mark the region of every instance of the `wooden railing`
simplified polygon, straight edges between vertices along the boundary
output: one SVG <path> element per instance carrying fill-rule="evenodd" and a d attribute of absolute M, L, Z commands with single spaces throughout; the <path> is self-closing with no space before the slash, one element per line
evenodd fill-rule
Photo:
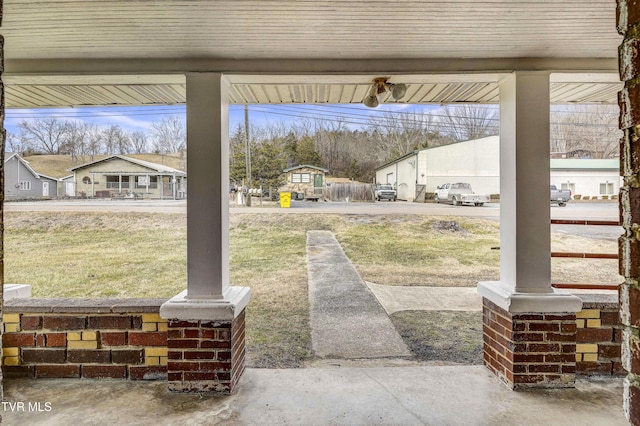
<path fill-rule="evenodd" d="M 568 252 L 551 252 L 551 258 L 570 258 L 593 259 L 618 259 L 618 254 L 604 253 L 569 252 Z M 552 287 L 556 288 L 575 289 L 613 290 L 617 290 L 620 286 L 617 284 L 592 284 L 570 283 L 552 283 Z M 611 226 L 620 226 L 619 221 L 589 220 L 575 220 L 553 219 L 550 224 L 569 225 Z"/>

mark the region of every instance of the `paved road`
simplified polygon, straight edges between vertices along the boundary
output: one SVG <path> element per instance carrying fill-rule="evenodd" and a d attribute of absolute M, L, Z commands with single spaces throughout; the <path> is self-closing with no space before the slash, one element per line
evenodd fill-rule
<path fill-rule="evenodd" d="M 147 212 L 170 213 L 186 213 L 186 200 L 116 200 L 104 199 L 102 200 L 58 200 L 31 202 L 6 202 L 4 206 L 6 212 L 19 211 L 40 211 L 63 212 Z"/>
<path fill-rule="evenodd" d="M 280 213 L 284 214 L 317 213 L 346 214 L 407 214 L 479 217 L 499 219 L 500 205 L 496 203 L 491 203 L 481 207 L 461 206 L 455 206 L 443 204 L 395 202 L 355 203 L 294 201 L 289 209 L 279 208 L 275 203 L 265 202 L 262 207 L 258 206 L 250 207 L 239 207 L 231 206 L 230 213 Z M 11 202 L 5 203 L 5 211 L 100 211 L 186 213 L 186 200 L 55 200 L 38 202 Z M 618 203 L 609 202 L 607 203 L 571 203 L 566 207 L 551 206 L 551 218 L 558 219 L 618 220 Z"/>
<path fill-rule="evenodd" d="M 269 213 L 292 214 L 316 213 L 337 214 L 398 214 L 475 217 L 499 220 L 500 212 L 500 203 L 491 203 L 481 207 L 463 206 L 455 206 L 443 204 L 395 202 L 357 203 L 293 201 L 289 209 L 282 209 L 272 202 L 265 202 L 261 208 L 258 204 L 251 207 L 230 207 L 231 214 L 242 213 Z M 35 202 L 5 202 L 5 210 L 9 212 L 16 211 L 88 212 L 146 212 L 169 213 L 186 213 L 186 200 L 58 200 Z M 602 203 L 570 203 L 565 207 L 551 206 L 551 217 L 555 219 L 618 220 L 618 204 L 613 202 Z M 552 231 L 589 237 L 613 240 L 618 238 L 622 233 L 622 228 L 609 226 L 576 226 L 552 225 Z"/>

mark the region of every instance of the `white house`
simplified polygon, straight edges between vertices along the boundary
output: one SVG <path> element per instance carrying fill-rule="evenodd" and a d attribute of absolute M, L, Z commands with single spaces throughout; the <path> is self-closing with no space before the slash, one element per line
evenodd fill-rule
<path fill-rule="evenodd" d="M 620 175 L 620 163 L 619 159 L 550 159 L 551 179 L 551 184 L 555 184 L 559 188 L 571 190 L 572 194 L 577 194 L 585 196 L 598 196 L 618 194 L 622 183 L 622 178 Z"/>
<path fill-rule="evenodd" d="M 500 140 L 498 135 L 414 151 L 376 168 L 376 183 L 392 183 L 397 189 L 399 199 L 410 201 L 420 197 L 422 192 L 434 192 L 437 186 L 450 181 L 462 181 L 470 183 L 475 192 L 489 194 L 500 194 Z M 573 194 L 596 196 L 617 194 L 621 185 L 618 159 L 550 159 L 550 183 L 564 189 L 570 189 Z"/>

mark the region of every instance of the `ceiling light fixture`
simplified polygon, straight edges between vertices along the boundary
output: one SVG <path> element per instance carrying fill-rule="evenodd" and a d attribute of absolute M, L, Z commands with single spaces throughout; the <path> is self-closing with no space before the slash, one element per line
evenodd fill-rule
<path fill-rule="evenodd" d="M 364 105 L 368 107 L 373 108 L 377 107 L 379 105 L 379 101 L 377 96 L 378 94 L 376 85 L 372 85 L 371 89 L 369 91 L 368 95 L 364 98 L 363 103 Z"/>
<path fill-rule="evenodd" d="M 386 78 L 375 78 L 367 95 L 362 101 L 364 105 L 371 108 L 376 108 L 379 104 L 379 100 L 378 96 L 389 90 L 394 100 L 399 100 L 405 96 L 407 88 L 407 84 L 399 84 L 389 83 Z"/>

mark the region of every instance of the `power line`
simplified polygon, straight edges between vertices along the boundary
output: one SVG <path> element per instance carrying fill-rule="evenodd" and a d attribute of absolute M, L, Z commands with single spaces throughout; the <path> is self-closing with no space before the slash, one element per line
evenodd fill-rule
<path fill-rule="evenodd" d="M 343 114 L 327 112 L 300 112 L 287 110 L 283 111 L 274 111 L 261 108 L 256 108 L 260 111 L 267 114 L 306 119 L 318 119 L 362 126 L 370 125 L 373 118 L 362 114 Z M 605 128 L 608 129 L 618 130 L 618 126 L 610 125 L 603 123 L 574 123 L 552 122 L 549 124 L 561 126 Z M 420 128 L 431 127 L 435 129 L 451 129 L 457 127 L 455 123 L 432 122 L 426 123 L 417 121 L 415 122 L 405 122 L 405 124 L 415 124 L 416 129 Z M 378 126 L 395 129 L 398 127 L 392 124 L 377 123 Z M 473 120 L 476 118 L 463 116 L 451 116 L 455 119 L 457 118 Z M 483 118 L 479 118 L 478 120 L 499 122 L 499 119 Z M 497 123 L 491 126 L 497 128 Z M 448 118 L 445 116 L 434 116 L 439 117 Z"/>
<path fill-rule="evenodd" d="M 436 118 L 450 118 L 457 119 L 482 120 L 486 122 L 495 122 L 496 128 L 500 118 L 484 117 L 479 118 L 460 115 L 450 116 L 422 111 L 418 112 L 399 111 L 378 109 L 366 110 L 357 107 L 341 105 L 314 105 L 310 109 L 308 105 L 290 104 L 275 105 L 271 104 L 257 104 L 254 109 L 265 114 L 303 119 L 311 119 L 337 122 L 364 127 L 370 125 L 372 120 L 376 120 L 372 113 L 380 114 L 381 113 L 399 116 L 418 116 Z M 52 117 L 77 119 L 136 116 L 161 116 L 181 114 L 185 112 L 185 107 L 170 108 L 160 111 L 147 112 L 149 108 L 159 108 L 157 107 L 139 107 L 137 108 L 129 108 L 124 112 L 113 113 L 89 111 L 78 111 L 71 115 L 61 112 L 49 112 L 35 113 L 31 112 L 7 111 L 7 119 L 31 119 Z M 418 120 L 411 122 L 404 121 L 404 124 L 414 125 L 414 129 L 423 129 L 431 127 L 440 131 L 452 131 L 456 123 L 431 122 L 425 123 Z M 575 123 L 551 122 L 552 125 L 582 127 L 598 127 L 618 130 L 617 125 L 602 123 Z M 377 122 L 378 127 L 396 129 L 395 125 Z M 473 107 L 499 112 L 498 108 L 473 105 Z M 565 110 L 566 113 L 585 114 L 593 114 L 585 111 L 571 111 Z M 347 114 L 333 111 L 339 109 L 353 111 Z M 233 105 L 230 109 L 235 110 L 241 107 Z"/>

